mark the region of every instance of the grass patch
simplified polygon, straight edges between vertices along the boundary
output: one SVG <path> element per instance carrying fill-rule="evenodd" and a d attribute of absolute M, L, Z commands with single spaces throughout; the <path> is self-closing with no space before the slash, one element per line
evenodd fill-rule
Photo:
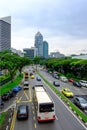
<path fill-rule="evenodd" d="M 0 115 L 0 124 L 1 126 L 5 118 L 6 114 L 6 112 L 5 112 L 1 114 Z"/>
<path fill-rule="evenodd" d="M 67 101 L 70 107 L 71 107 L 73 111 L 75 111 L 77 115 L 81 117 L 84 122 L 87 123 L 87 116 L 77 107 L 67 98 L 61 93 L 59 93 L 61 92 L 57 90 L 59 89 L 57 89 L 49 82 L 38 72 L 37 72 L 41 77 L 51 88 L 60 98 L 61 96 L 61 99 L 67 103 Z"/>
<path fill-rule="evenodd" d="M 9 91 L 13 89 L 11 88 L 13 88 L 19 84 L 23 78 L 23 75 L 20 75 L 22 76 L 18 76 L 13 82 L 10 82 L 4 85 L 0 88 L 0 93 L 1 91 L 0 96 Z"/>

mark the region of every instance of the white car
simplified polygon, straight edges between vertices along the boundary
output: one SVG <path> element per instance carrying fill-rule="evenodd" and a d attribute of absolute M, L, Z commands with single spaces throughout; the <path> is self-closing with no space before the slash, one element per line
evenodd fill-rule
<path fill-rule="evenodd" d="M 66 77 L 62 76 L 60 76 L 60 80 L 64 82 L 68 82 L 68 79 Z"/>
<path fill-rule="evenodd" d="M 29 89 L 29 81 L 24 81 L 23 88 L 24 89 Z"/>
<path fill-rule="evenodd" d="M 83 80 L 79 80 L 81 81 L 79 83 L 82 85 L 80 86 L 87 87 L 87 81 Z"/>

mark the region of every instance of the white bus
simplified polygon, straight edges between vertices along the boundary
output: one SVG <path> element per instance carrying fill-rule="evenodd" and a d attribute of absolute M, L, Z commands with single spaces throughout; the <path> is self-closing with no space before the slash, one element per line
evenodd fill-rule
<path fill-rule="evenodd" d="M 34 91 L 33 96 L 35 108 L 37 113 L 37 118 L 38 122 L 52 121 L 56 119 L 55 114 L 55 105 L 52 99 L 48 94 L 46 90 L 43 86 L 44 85 L 36 85 L 33 87 Z"/>

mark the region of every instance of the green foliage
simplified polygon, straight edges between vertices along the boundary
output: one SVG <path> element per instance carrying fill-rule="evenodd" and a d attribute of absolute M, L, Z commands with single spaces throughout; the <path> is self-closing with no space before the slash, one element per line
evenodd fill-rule
<path fill-rule="evenodd" d="M 19 71 L 21 75 L 21 71 L 24 66 L 27 65 L 31 64 L 31 60 L 28 58 L 18 56 L 20 55 L 15 54 L 10 51 L 2 51 L 4 52 L 0 52 L 0 62 L 1 60 L 0 65 L 1 70 L 6 69 L 9 71 L 11 78 L 13 81 L 15 74 L 16 70 L 20 70 Z"/>
<path fill-rule="evenodd" d="M 1 126 L 3 122 L 6 115 L 6 112 L 2 112 L 4 113 L 0 114 L 0 124 Z"/>
<path fill-rule="evenodd" d="M 76 77 L 78 78 L 76 79 L 83 79 L 87 80 L 87 60 L 77 59 L 73 59 L 69 58 L 65 59 L 55 59 L 55 58 L 47 60 L 45 65 L 47 65 L 45 66 L 51 70 L 52 69 L 61 73 L 64 75 L 71 74 L 69 75 L 67 76 L 69 77 L 70 75 L 70 78 L 73 77 L 77 78 Z"/>
<path fill-rule="evenodd" d="M 6 84 L 1 87 L 0 88 L 0 93 L 1 91 L 0 95 L 2 95 L 7 92 L 11 90 L 13 89 L 11 88 L 13 88 L 19 84 L 20 84 L 21 81 L 23 77 L 23 75 L 20 75 L 22 76 L 18 76 L 13 82 L 10 82 Z"/>

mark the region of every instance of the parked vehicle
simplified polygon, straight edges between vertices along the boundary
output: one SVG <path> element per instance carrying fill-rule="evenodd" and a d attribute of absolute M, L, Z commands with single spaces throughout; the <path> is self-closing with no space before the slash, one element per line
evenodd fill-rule
<path fill-rule="evenodd" d="M 3 94 L 1 98 L 3 101 L 6 101 L 10 99 L 10 97 L 9 92 L 4 94 Z"/>
<path fill-rule="evenodd" d="M 58 81 L 53 81 L 53 85 L 56 86 L 58 86 L 59 88 L 60 84 Z"/>
<path fill-rule="evenodd" d="M 4 74 L 1 70 L 0 72 L 0 76 L 4 75 Z"/>
<path fill-rule="evenodd" d="M 59 79 L 59 76 L 55 73 L 53 73 L 52 76 L 57 79 Z"/>
<path fill-rule="evenodd" d="M 73 97 L 74 95 L 74 93 L 68 88 L 64 88 L 63 87 L 62 92 L 66 97 Z"/>
<path fill-rule="evenodd" d="M 82 87 L 80 83 L 75 81 L 74 80 L 73 85 L 81 88 Z"/>
<path fill-rule="evenodd" d="M 60 80 L 64 82 L 68 82 L 68 79 L 66 77 L 62 76 L 60 76 Z"/>
<path fill-rule="evenodd" d="M 20 91 L 21 89 L 22 91 L 22 87 L 21 86 L 17 86 L 13 88 L 12 91 L 16 93 Z"/>
<path fill-rule="evenodd" d="M 79 83 L 82 85 L 80 86 L 87 87 L 87 81 L 83 80 L 79 80 L 81 81 Z"/>
<path fill-rule="evenodd" d="M 15 96 L 15 93 L 12 91 L 7 92 L 9 93 L 9 97 L 11 98 Z"/>
<path fill-rule="evenodd" d="M 3 103 L 2 99 L 0 99 L 0 108 L 2 109 L 4 106 L 4 101 Z"/>
<path fill-rule="evenodd" d="M 20 105 L 19 107 L 18 105 L 17 114 L 17 119 L 28 119 L 28 113 L 29 109 L 28 111 L 28 105 Z"/>
<path fill-rule="evenodd" d="M 70 78 L 69 80 L 68 78 L 68 81 L 73 83 L 74 81 L 74 80 Z"/>
<path fill-rule="evenodd" d="M 87 102 L 84 98 L 75 96 L 73 100 L 76 105 L 80 108 L 84 110 L 86 109 L 87 111 Z"/>

